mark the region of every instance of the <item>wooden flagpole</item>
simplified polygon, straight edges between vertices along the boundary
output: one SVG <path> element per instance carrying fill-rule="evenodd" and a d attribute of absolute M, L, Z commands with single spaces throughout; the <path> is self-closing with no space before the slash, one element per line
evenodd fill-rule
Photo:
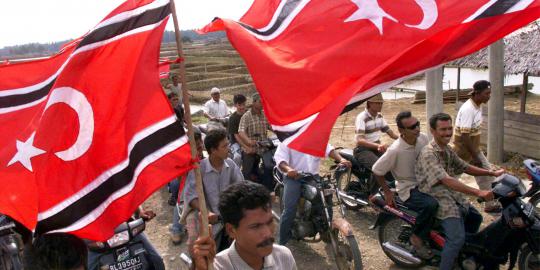
<path fill-rule="evenodd" d="M 183 59 L 179 64 L 179 74 L 182 92 L 183 101 L 184 111 L 184 119 L 187 125 L 188 135 L 190 144 L 192 159 L 197 160 L 198 157 L 194 137 L 193 126 L 191 116 L 188 88 L 185 79 L 185 60 L 182 45 L 181 34 L 179 27 L 174 0 L 170 0 L 171 9 L 174 25 L 177 50 L 178 56 Z M 199 162 L 196 162 L 194 170 L 196 183 L 196 190 L 198 195 L 198 199 L 201 218 L 202 226 L 201 225 L 202 230 L 200 233 L 201 236 L 205 236 L 209 235 L 208 222 L 208 211 L 206 206 L 206 202 L 202 184 L 202 177 L 200 169 Z M 212 270 L 213 266 L 211 262 L 208 262 L 208 269 Z"/>

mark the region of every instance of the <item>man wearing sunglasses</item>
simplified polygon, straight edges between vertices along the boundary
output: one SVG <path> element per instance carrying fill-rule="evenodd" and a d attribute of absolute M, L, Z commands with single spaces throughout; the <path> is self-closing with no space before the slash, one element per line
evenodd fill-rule
<path fill-rule="evenodd" d="M 429 195 L 419 191 L 414 169 L 417 158 L 424 146 L 428 145 L 428 137 L 424 134 L 420 132 L 420 123 L 418 119 L 412 115 L 410 111 L 402 111 L 396 117 L 396 122 L 400 135 L 377 161 L 373 166 L 373 172 L 380 186 L 383 188 L 387 204 L 395 206 L 394 198 L 394 194 L 387 185 L 384 175 L 390 172 L 395 179 L 397 192 L 400 200 L 404 202 L 404 205 L 418 213 L 413 233 L 410 238 L 410 242 L 414 247 L 417 256 L 427 259 L 433 256 L 428 248 L 425 247 L 422 239 L 429 239 L 428 235 L 438 207 L 437 201 Z"/>

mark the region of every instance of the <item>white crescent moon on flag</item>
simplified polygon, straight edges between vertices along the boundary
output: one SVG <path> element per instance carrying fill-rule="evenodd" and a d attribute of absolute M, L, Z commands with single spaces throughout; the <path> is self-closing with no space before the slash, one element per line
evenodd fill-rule
<path fill-rule="evenodd" d="M 420 23 L 415 25 L 405 24 L 407 27 L 416 28 L 424 30 L 430 28 L 436 21 L 438 17 L 438 12 L 437 5 L 435 1 L 436 0 L 415 0 L 416 2 L 421 8 L 423 12 L 423 19 Z"/>
<path fill-rule="evenodd" d="M 85 96 L 80 92 L 70 87 L 61 87 L 53 90 L 49 98 L 43 113 L 44 114 L 47 109 L 53 105 L 59 103 L 63 103 L 68 105 L 77 113 L 79 122 L 79 132 L 75 143 L 66 150 L 54 153 L 56 156 L 65 161 L 75 160 L 84 154 L 88 150 L 92 143 L 94 128 L 94 120 L 92 107 Z"/>

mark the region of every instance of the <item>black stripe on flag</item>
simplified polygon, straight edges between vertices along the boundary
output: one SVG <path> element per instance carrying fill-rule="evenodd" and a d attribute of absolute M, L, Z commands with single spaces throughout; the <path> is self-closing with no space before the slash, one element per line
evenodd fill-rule
<path fill-rule="evenodd" d="M 477 19 L 494 16 L 503 14 L 505 13 L 516 4 L 521 0 L 499 0 L 475 18 L 476 19 Z"/>
<path fill-rule="evenodd" d="M 127 32 L 140 27 L 157 23 L 159 22 L 171 14 L 170 3 L 161 7 L 154 9 L 148 10 L 139 15 L 133 17 L 126 20 L 111 24 L 97 29 L 85 36 L 77 48 L 90 44 L 110 39 L 116 36 Z"/>
<path fill-rule="evenodd" d="M 52 216 L 38 222 L 36 229 L 36 233 L 40 234 L 70 226 L 94 210 L 116 192 L 126 186 L 131 182 L 137 167 L 143 159 L 170 143 L 184 136 L 185 132 L 180 122 L 176 122 L 157 131 L 135 144 L 129 156 L 129 163 L 127 167 L 113 175 L 98 187 L 64 209 Z"/>
<path fill-rule="evenodd" d="M 56 80 L 56 78 L 49 83 L 41 88 L 31 92 L 23 94 L 18 94 L 0 97 L 0 109 L 18 106 L 30 103 L 39 100 L 44 97 L 47 96 L 50 91 Z"/>
<path fill-rule="evenodd" d="M 302 0 L 287 0 L 287 1 L 277 18 L 274 24 L 267 30 L 263 32 L 243 23 L 239 22 L 240 25 L 250 31 L 256 34 L 264 36 L 268 36 L 274 33 L 283 23 L 283 22 L 291 13 L 298 5 L 301 1 Z"/>

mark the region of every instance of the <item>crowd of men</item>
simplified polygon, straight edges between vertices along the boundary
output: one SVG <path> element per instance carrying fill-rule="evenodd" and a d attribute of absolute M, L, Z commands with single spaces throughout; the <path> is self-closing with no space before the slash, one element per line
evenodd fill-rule
<path fill-rule="evenodd" d="M 211 98 L 204 106 L 204 116 L 219 127 L 208 130 L 203 138 L 200 131 L 196 131 L 196 139 L 211 235 L 200 238 L 200 207 L 195 185 L 195 176 L 193 171 L 171 183 L 170 188 L 173 193 L 171 204 L 177 206 L 173 212 L 173 224 L 171 228 L 171 239 L 176 245 L 182 241 L 183 231 L 187 229 L 187 244 L 196 269 L 206 269 L 208 260 L 213 261 L 214 269 L 297 269 L 291 252 L 287 247 L 301 190 L 301 184 L 298 180 L 300 172 L 319 174 L 321 159 L 289 148 L 284 144 L 279 145 L 273 155 L 261 142 L 268 139 L 267 131 L 272 131 L 262 109 L 261 96 L 253 94 L 249 110 L 246 96 L 236 94 L 232 100 L 236 109 L 231 115 L 225 101 L 220 98 L 220 89 L 214 87 L 210 92 Z M 420 132 L 421 122 L 409 111 L 400 112 L 395 118 L 399 135 L 391 129 L 381 114 L 383 99 L 381 93 L 366 101 L 366 109 L 357 116 L 355 123 L 356 130 L 354 156 L 360 164 L 371 170 L 382 189 L 388 205 L 394 205 L 397 199 L 418 213 L 410 240 L 417 256 L 428 259 L 434 255 L 425 243 L 436 218 L 440 219 L 446 240 L 441 256 L 440 269 L 452 269 L 456 258 L 465 240 L 465 234 L 477 231 L 482 221 L 482 217 L 463 195 L 475 196 L 487 200 L 484 211 L 493 213 L 501 209 L 494 201 L 490 187 L 494 177 L 502 175 L 505 170 L 493 170 L 480 148 L 479 141 L 482 120 L 481 105 L 490 99 L 490 84 L 486 81 L 479 81 L 474 84 L 470 99 L 460 108 L 454 125 L 451 117 L 445 113 L 439 113 L 430 117 L 428 125 L 433 138 L 430 142 L 427 136 Z M 278 244 L 274 244 L 275 224 L 271 214 L 272 171 L 274 164 L 284 175 L 284 210 L 279 223 Z M 168 97 L 179 118 L 183 117 L 183 109 L 177 93 L 181 88 L 174 76 Z M 344 166 L 352 166 L 331 145 L 327 145 L 326 155 Z M 462 172 L 475 176 L 479 189 L 468 186 L 458 180 Z M 395 141 L 389 146 L 380 141 L 384 133 Z M 389 188 L 389 182 L 395 182 L 395 192 Z M 263 165 L 262 174 L 258 167 L 262 160 Z M 453 137 L 454 141 L 453 149 L 449 144 Z M 203 146 L 209 156 L 204 157 Z M 73 267 L 64 269 L 78 269 L 74 262 Z M 33 250 L 37 250 L 41 247 L 36 244 Z"/>

